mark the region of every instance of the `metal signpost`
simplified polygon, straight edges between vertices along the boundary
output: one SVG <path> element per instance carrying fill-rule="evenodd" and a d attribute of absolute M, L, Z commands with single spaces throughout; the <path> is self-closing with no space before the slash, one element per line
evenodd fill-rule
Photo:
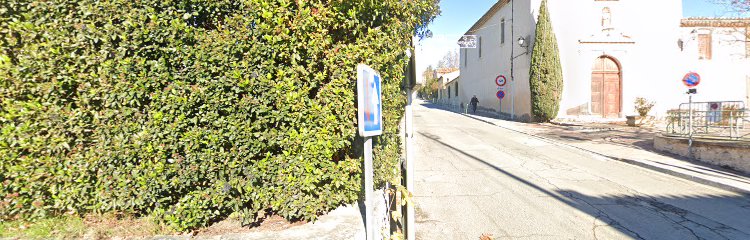
<path fill-rule="evenodd" d="M 367 65 L 359 64 L 357 68 L 358 112 L 358 125 L 359 135 L 364 137 L 364 171 L 365 215 L 365 227 L 366 235 L 368 240 L 374 239 L 373 218 L 373 171 L 372 148 L 372 136 L 376 136 L 382 134 L 383 126 L 382 122 L 381 79 L 378 73 Z"/>
<path fill-rule="evenodd" d="M 495 85 L 496 83 L 498 92 L 497 90 L 496 96 L 499 100 L 500 106 L 499 112 L 502 112 L 502 100 L 505 96 L 506 95 L 505 90 L 505 86 L 507 83 L 507 78 L 503 75 L 498 75 L 495 80 Z"/>
<path fill-rule="evenodd" d="M 688 154 L 692 157 L 693 130 L 693 112 L 692 95 L 697 94 L 697 90 L 695 87 L 700 83 L 701 79 L 699 74 L 694 72 L 689 72 L 683 77 L 682 82 L 689 88 L 687 93 L 689 97 L 688 109 L 689 113 L 688 114 L 688 135 L 689 139 L 688 144 Z"/>

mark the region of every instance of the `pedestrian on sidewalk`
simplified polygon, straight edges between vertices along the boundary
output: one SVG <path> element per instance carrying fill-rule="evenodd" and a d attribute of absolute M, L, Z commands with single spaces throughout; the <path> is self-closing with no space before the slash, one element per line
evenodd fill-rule
<path fill-rule="evenodd" d="M 470 103 L 472 106 L 473 111 L 474 115 L 476 113 L 477 105 L 479 101 L 476 96 L 477 95 L 474 95 L 471 100 Z"/>

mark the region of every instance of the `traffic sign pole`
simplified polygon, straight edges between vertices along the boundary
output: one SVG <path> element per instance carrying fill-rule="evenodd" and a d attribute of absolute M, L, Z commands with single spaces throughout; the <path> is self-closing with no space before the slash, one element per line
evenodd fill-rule
<path fill-rule="evenodd" d="M 689 72 L 683 77 L 682 82 L 689 88 L 687 93 L 689 97 L 688 126 L 688 154 L 691 159 L 693 156 L 692 146 L 693 144 L 693 114 L 692 95 L 697 93 L 695 87 L 700 84 L 701 78 L 699 74 L 695 72 Z"/>
<path fill-rule="evenodd" d="M 696 92 L 690 91 L 687 92 L 687 93 L 689 97 L 689 110 L 688 115 L 689 113 L 688 126 L 688 132 L 689 130 L 688 137 L 689 137 L 688 142 L 688 154 L 691 159 L 693 156 L 692 146 L 693 144 L 693 114 L 692 95 Z"/>
<path fill-rule="evenodd" d="M 372 145 L 372 137 L 364 137 L 364 174 L 365 212 L 365 223 L 366 239 L 370 240 L 374 239 L 373 212 L 373 183 L 374 179 L 373 174 Z"/>
<path fill-rule="evenodd" d="M 415 189 L 414 185 L 415 169 L 415 162 L 416 157 L 414 156 L 415 152 L 414 146 L 413 109 L 412 105 L 413 103 L 414 91 L 411 89 L 407 89 L 407 105 L 405 122 L 406 126 L 405 125 L 406 139 L 405 137 L 406 145 L 406 188 L 409 192 L 413 192 Z M 406 220 L 407 224 L 406 229 L 406 240 L 412 240 L 416 239 L 415 213 L 414 204 L 410 202 L 406 204 Z M 413 201 L 411 198 L 409 201 Z"/>
<path fill-rule="evenodd" d="M 367 65 L 359 64 L 357 67 L 358 121 L 359 133 L 364 139 L 364 189 L 365 221 L 365 229 L 367 240 L 374 239 L 375 234 L 373 208 L 373 187 L 374 183 L 373 175 L 372 136 L 381 135 L 383 130 L 382 115 L 382 104 L 380 84 L 380 77 L 377 72 Z"/>

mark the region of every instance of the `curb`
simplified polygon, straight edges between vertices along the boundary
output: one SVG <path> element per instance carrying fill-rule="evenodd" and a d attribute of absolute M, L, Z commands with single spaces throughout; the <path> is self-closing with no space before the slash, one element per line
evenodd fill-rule
<path fill-rule="evenodd" d="M 517 130 L 502 126 L 495 123 L 466 114 L 458 113 L 457 114 L 485 123 L 508 130 L 514 132 L 537 138 L 555 145 L 568 147 L 580 150 L 586 152 L 609 159 L 614 160 L 654 171 L 677 177 L 697 183 L 710 186 L 744 195 L 750 198 L 750 190 L 740 188 L 714 181 L 709 180 L 697 177 L 687 174 L 651 165 L 637 160 L 615 157 L 600 153 L 595 151 L 572 145 L 552 139 Z M 447 110 L 452 112 L 451 110 Z"/>

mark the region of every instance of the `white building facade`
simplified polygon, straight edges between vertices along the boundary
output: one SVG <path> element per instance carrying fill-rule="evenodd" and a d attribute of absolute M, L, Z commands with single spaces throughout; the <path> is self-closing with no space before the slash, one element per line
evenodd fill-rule
<path fill-rule="evenodd" d="M 733 100 L 748 101 L 750 66 L 750 46 L 747 42 L 747 25 L 742 25 L 744 19 L 682 19 L 682 0 L 622 0 L 548 0 L 548 9 L 558 44 L 564 82 L 559 118 L 592 119 L 618 119 L 635 113 L 634 103 L 635 97 L 643 97 L 656 102 L 652 115 L 663 116 L 667 110 L 677 108 L 680 103 L 687 101 L 686 88 L 680 80 L 687 72 L 694 71 L 702 75 L 702 81 L 695 99 L 699 101 L 722 101 Z M 460 70 L 461 74 L 459 102 L 467 102 L 474 94 L 480 99 L 480 109 L 498 112 L 525 121 L 530 119 L 529 69 L 536 23 L 541 0 L 512 1 L 500 0 L 478 21 L 465 34 L 477 36 L 477 48 L 460 50 Z M 701 53 L 705 55 L 706 47 L 711 48 L 711 58 L 699 57 L 699 47 L 704 47 Z M 501 75 L 508 81 L 500 88 L 495 80 Z M 501 101 L 495 96 L 500 89 L 506 93 Z M 706 40 L 706 34 L 710 34 L 710 39 Z M 518 44 L 522 38 L 525 44 Z M 706 41 L 714 41 L 706 46 Z"/>
<path fill-rule="evenodd" d="M 457 69 L 456 71 L 445 73 L 438 73 L 437 75 L 439 86 L 437 99 L 436 99 L 438 103 L 446 105 L 457 106 L 460 104 L 460 100 L 458 92 L 460 91 L 460 87 L 458 86 L 458 82 L 460 77 L 460 73 Z"/>

